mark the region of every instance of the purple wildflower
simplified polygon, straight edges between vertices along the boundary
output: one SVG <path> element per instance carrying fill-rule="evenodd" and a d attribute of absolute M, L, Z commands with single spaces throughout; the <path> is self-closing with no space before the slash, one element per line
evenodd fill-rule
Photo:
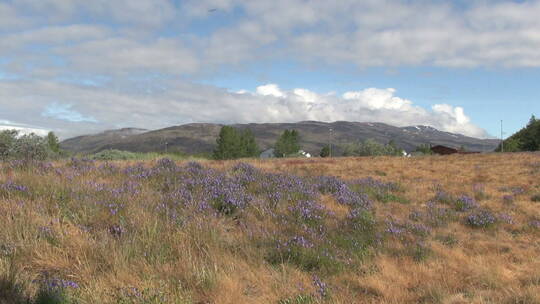
<path fill-rule="evenodd" d="M 313 275 L 312 280 L 317 292 L 317 293 L 320 298 L 326 298 L 328 295 L 328 288 L 327 284 L 320 279 L 317 275 Z"/>
<path fill-rule="evenodd" d="M 490 210 L 480 210 L 476 212 L 472 214 L 467 217 L 467 223 L 471 226 L 477 228 L 484 228 L 489 227 L 496 223 L 497 219 Z"/>

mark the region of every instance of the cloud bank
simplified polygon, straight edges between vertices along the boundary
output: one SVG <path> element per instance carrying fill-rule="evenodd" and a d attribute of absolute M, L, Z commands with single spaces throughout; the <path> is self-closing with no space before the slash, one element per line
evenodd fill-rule
<path fill-rule="evenodd" d="M 338 96 L 303 89 L 283 90 L 276 85 L 263 85 L 252 92 L 236 93 L 196 82 L 223 69 L 232 73 L 252 64 L 287 60 L 314 69 L 344 65 L 362 69 L 369 67 L 433 66 L 451 68 L 535 68 L 540 67 L 540 1 L 494 1 L 356 0 L 275 0 L 188 0 L 184 1 L 150 0 L 85 1 L 81 0 L 13 0 L 0 2 L 0 118 L 16 124 L 47 127 L 67 136 L 121 126 L 153 128 L 195 121 L 220 122 L 261 122 L 319 120 L 381 121 L 396 125 L 425 124 L 447 131 L 482 137 L 486 133 L 470 121 L 463 108 L 442 104 L 426 109 L 398 96 L 394 89 L 361 88 Z"/>
<path fill-rule="evenodd" d="M 337 95 L 333 93 L 323 94 L 300 88 L 285 91 L 275 84 L 260 85 L 254 92 L 243 91 L 234 92 L 210 86 L 172 81 L 161 83 L 167 88 L 154 88 L 152 93 L 126 91 L 121 89 L 121 82 L 107 89 L 61 83 L 43 82 L 12 82 L 0 83 L 0 89 L 4 98 L 0 98 L 0 107 L 11 117 L 19 117 L 18 123 L 48 126 L 64 137 L 78 134 L 95 132 L 108 128 L 135 127 L 154 129 L 192 122 L 244 123 L 257 122 L 295 122 L 307 120 L 314 120 L 331 122 L 343 120 L 352 121 L 382 122 L 397 126 L 418 125 L 428 125 L 445 131 L 459 133 L 475 137 L 487 137 L 486 132 L 470 122 L 463 109 L 444 104 L 436 105 L 430 110 L 414 105 L 412 101 L 396 96 L 396 90 L 371 88 Z M 78 96 L 77 100 L 65 105 L 50 100 L 71 100 L 72 96 Z M 10 125 L 5 122 L 0 121 L 0 125 Z"/>

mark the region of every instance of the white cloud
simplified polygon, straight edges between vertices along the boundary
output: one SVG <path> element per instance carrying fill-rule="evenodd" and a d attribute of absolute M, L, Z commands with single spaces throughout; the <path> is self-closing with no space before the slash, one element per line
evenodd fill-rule
<path fill-rule="evenodd" d="M 430 110 L 414 105 L 412 101 L 398 97 L 395 90 L 370 88 L 346 93 L 342 96 L 331 94 L 322 94 L 305 89 L 284 90 L 275 84 L 264 85 L 257 88 L 255 92 L 230 92 L 223 89 L 174 80 L 175 81 L 160 81 L 165 90 L 160 90 L 153 81 L 139 83 L 140 91 L 125 90 L 124 86 L 130 83 L 115 82 L 103 87 L 80 86 L 48 81 L 24 81 L 0 83 L 2 115 L 21 124 L 37 126 L 46 126 L 64 137 L 95 132 L 105 129 L 125 127 L 138 127 L 152 129 L 193 122 L 245 123 L 256 122 L 294 122 L 306 120 L 333 121 L 345 120 L 349 121 L 382 122 L 397 126 L 416 125 L 429 125 L 444 131 L 455 132 L 477 137 L 485 137 L 487 132 L 472 123 L 461 108 L 447 105 L 437 105 Z M 57 104 L 54 111 L 46 111 L 49 115 L 41 115 L 55 100 Z M 146 87 L 155 90 L 152 94 L 144 93 Z M 65 104 L 73 105 L 66 109 Z M 98 120 L 99 124 L 92 122 Z"/>
<path fill-rule="evenodd" d="M 258 0 L 247 1 L 233 0 L 189 0 L 176 4 L 170 0 L 97 0 L 93 1 L 73 0 L 16 0 L 0 4 L 0 49 L 11 53 L 19 51 L 36 42 L 54 46 L 51 52 L 76 65 L 69 68 L 85 70 L 96 65 L 101 72 L 113 72 L 126 66 L 166 73 L 196 74 L 227 65 L 241 65 L 259 61 L 286 58 L 310 63 L 353 64 L 360 67 L 377 66 L 422 65 L 454 67 L 498 66 L 511 67 L 540 67 L 540 18 L 540 1 L 470 1 L 460 7 L 450 2 L 413 0 L 404 2 L 399 0 L 377 1 L 278 0 L 274 1 Z M 190 26 L 206 23 L 211 30 L 203 35 Z M 225 16 L 234 20 L 217 27 Z M 26 62 L 27 56 L 16 56 L 15 61 Z M 218 16 L 208 11 L 214 9 L 220 10 Z M 18 28 L 27 28 L 23 31 L 8 32 Z M 92 20 L 92 24 L 79 24 L 86 20 Z M 51 53 L 43 53 L 44 60 Z M 62 45 L 69 40 L 70 46 Z M 163 29 L 168 31 L 164 38 Z"/>
<path fill-rule="evenodd" d="M 18 29 L 26 26 L 31 22 L 28 19 L 18 15 L 16 9 L 8 3 L 0 3 L 0 32 L 4 31 L 8 29 Z"/>
<path fill-rule="evenodd" d="M 286 96 L 276 84 L 268 84 L 261 86 L 257 87 L 256 92 L 258 94 L 264 96 L 284 97 Z"/>
<path fill-rule="evenodd" d="M 420 125 L 428 125 L 444 131 L 453 132 L 475 137 L 487 137 L 486 131 L 471 123 L 469 118 L 461 107 L 455 107 L 445 104 L 440 104 L 433 106 L 432 111 L 414 105 L 412 101 L 395 96 L 396 90 L 392 88 L 384 89 L 370 88 L 358 91 L 345 92 L 341 98 L 330 94 L 320 94 L 304 89 L 295 89 L 291 91 L 284 91 L 274 84 L 257 87 L 256 94 L 250 94 L 253 98 L 271 96 L 274 100 L 265 100 L 265 105 L 271 109 L 267 112 L 279 111 L 282 117 L 289 117 L 290 121 L 310 120 L 333 121 L 341 120 L 356 121 L 382 122 L 397 126 Z M 258 115 L 264 116 L 264 112 L 257 111 Z"/>
<path fill-rule="evenodd" d="M 28 134 L 33 133 L 41 136 L 45 136 L 50 131 L 42 128 L 36 127 L 34 127 L 29 125 L 19 124 L 6 120 L 4 120 L 0 119 L 0 131 L 7 130 L 15 130 L 19 131 L 20 134 Z"/>
<path fill-rule="evenodd" d="M 13 0 L 12 7 L 16 8 L 20 14 L 25 14 L 33 16 L 37 19 L 49 22 L 54 22 L 63 23 L 79 19 L 83 16 L 99 21 L 117 22 L 117 23 L 150 28 L 155 28 L 161 26 L 166 22 L 172 20 L 176 15 L 177 10 L 173 2 L 169 0 L 116 0 L 112 1 L 106 0 L 94 0 L 90 1 L 84 0 Z"/>
<path fill-rule="evenodd" d="M 74 43 L 106 37 L 109 33 L 108 29 L 102 26 L 86 25 L 67 25 L 65 26 L 51 26 L 32 29 L 5 35 L 3 37 L 0 41 L 0 52 L 6 54 L 6 53 L 28 45 L 42 44 L 56 46 L 68 43 Z"/>
<path fill-rule="evenodd" d="M 195 53 L 179 41 L 173 39 L 161 38 L 155 39 L 150 42 L 140 42 L 132 39 L 124 38 L 108 38 L 106 39 L 94 40 L 72 46 L 59 47 L 54 50 L 54 53 L 67 58 L 69 63 L 79 71 L 94 73 L 114 74 L 123 74 L 135 71 L 141 72 L 149 74 L 156 73 L 181 74 L 194 73 L 199 67 L 199 61 Z"/>
<path fill-rule="evenodd" d="M 485 137 L 485 132 L 473 124 L 462 108 L 441 104 L 427 110 L 397 95 L 395 90 L 370 88 L 347 92 L 342 95 L 323 94 L 300 88 L 285 90 L 274 84 L 259 86 L 253 94 L 246 91 L 233 93 L 210 86 L 195 85 L 191 82 L 224 69 L 241 73 L 244 67 L 256 63 L 270 65 L 276 60 L 307 64 L 317 72 L 321 64 L 356 66 L 360 68 L 372 66 L 514 67 L 540 67 L 540 1 L 494 1 L 472 0 L 460 7 L 448 1 L 352 0 L 275 0 L 187 0 L 180 3 L 170 0 L 94 0 L 14 0 L 0 3 L 0 74 L 11 75 L 10 80 L 0 79 L 0 114 L 11 120 L 30 125 L 48 126 L 67 135 L 123 126 L 155 128 L 192 121 L 221 122 L 275 122 L 307 120 L 324 120 L 381 121 L 396 125 L 425 124 L 447 131 Z M 87 119 L 72 121 L 42 116 L 42 111 L 53 102 L 71 105 L 78 113 L 84 118 L 93 118 L 103 124 L 98 125 Z M 91 86 L 84 85 L 89 79 L 105 79 Z"/>
<path fill-rule="evenodd" d="M 316 0 L 311 1 L 295 0 L 261 1 L 227 1 L 229 8 L 234 6 L 242 8 L 247 14 L 237 24 L 216 32 L 209 38 L 217 49 L 234 48 L 236 55 L 251 59 L 254 51 L 263 56 L 269 56 L 262 48 L 279 42 L 279 48 L 272 48 L 274 57 L 291 57 L 311 63 L 325 62 L 330 63 L 353 63 L 360 67 L 377 66 L 426 65 L 460 67 L 493 66 L 516 67 L 540 67 L 540 56 L 537 51 L 540 46 L 540 1 L 527 1 L 520 3 L 509 1 L 471 1 L 460 7 L 449 2 L 407 1 L 360 1 L 348 0 L 338 1 Z M 272 37 L 266 41 L 245 38 L 245 23 L 258 29 L 258 37 Z M 201 6 L 209 5 L 208 1 L 202 1 Z M 227 39 L 219 40 L 225 33 Z"/>

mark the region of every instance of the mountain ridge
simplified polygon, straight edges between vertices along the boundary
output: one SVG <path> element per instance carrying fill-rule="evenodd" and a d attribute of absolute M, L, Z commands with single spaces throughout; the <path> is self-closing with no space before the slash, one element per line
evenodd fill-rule
<path fill-rule="evenodd" d="M 421 144 L 439 144 L 457 148 L 464 146 L 467 150 L 483 152 L 493 151 L 500 141 L 494 139 L 480 139 L 438 130 L 428 126 L 415 126 L 397 127 L 378 122 L 359 122 L 341 121 L 331 122 L 309 121 L 302 121 L 294 123 L 262 123 L 232 124 L 231 126 L 241 129 L 250 129 L 253 133 L 259 146 L 263 150 L 270 148 L 285 129 L 295 129 L 299 131 L 301 137 L 300 142 L 304 150 L 312 154 L 317 154 L 323 146 L 331 142 L 337 153 L 344 144 L 365 140 L 370 138 L 382 143 L 388 143 L 391 139 L 400 147 L 407 151 L 411 151 Z M 67 150 L 80 153 L 93 153 L 108 149 L 116 149 L 137 152 L 153 152 L 176 151 L 190 154 L 207 153 L 211 152 L 215 146 L 215 141 L 223 124 L 205 123 L 190 123 L 156 130 L 150 130 L 135 128 L 125 128 L 113 130 L 107 130 L 97 134 L 79 136 L 61 141 L 61 147 Z"/>

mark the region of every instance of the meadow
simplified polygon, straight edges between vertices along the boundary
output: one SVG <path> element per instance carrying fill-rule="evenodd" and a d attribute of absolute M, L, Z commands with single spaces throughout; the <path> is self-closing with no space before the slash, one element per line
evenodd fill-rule
<path fill-rule="evenodd" d="M 77 159 L 29 165 L 18 161 L 0 163 L 0 303 L 280 303 L 540 303 L 540 153 L 429 156 L 413 158 L 379 157 L 221 161 L 174 161 L 168 158 L 140 161 L 96 161 Z"/>

